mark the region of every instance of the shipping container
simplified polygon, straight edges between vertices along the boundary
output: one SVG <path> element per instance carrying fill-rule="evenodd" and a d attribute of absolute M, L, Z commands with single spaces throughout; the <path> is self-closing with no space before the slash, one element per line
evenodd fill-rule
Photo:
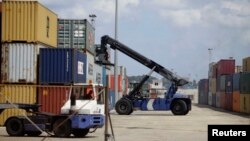
<path fill-rule="evenodd" d="M 235 73 L 238 73 L 243 72 L 243 67 L 241 66 L 235 66 Z"/>
<path fill-rule="evenodd" d="M 250 72 L 250 57 L 245 57 L 247 58 L 244 58 L 242 62 L 243 62 L 242 66 L 243 70 L 243 72 Z"/>
<path fill-rule="evenodd" d="M 250 92 L 250 72 L 246 73 L 241 73 L 240 80 L 240 93 L 243 94 L 249 94 Z"/>
<path fill-rule="evenodd" d="M 216 77 L 212 74 L 214 74 L 213 70 L 214 72 L 214 65 L 216 65 L 216 63 L 215 62 L 211 62 L 210 64 L 209 62 L 209 69 L 208 74 L 208 78 L 213 78 Z"/>
<path fill-rule="evenodd" d="M 226 84 L 225 83 L 226 79 L 226 75 L 220 75 L 222 76 L 218 76 L 216 82 L 216 91 L 220 91 L 225 92 L 225 86 Z"/>
<path fill-rule="evenodd" d="M 208 105 L 212 106 L 212 92 L 209 92 L 208 95 Z"/>
<path fill-rule="evenodd" d="M 208 90 L 209 84 L 208 83 L 208 79 L 201 79 L 198 84 L 198 90 L 199 100 L 199 104 L 208 104 Z"/>
<path fill-rule="evenodd" d="M 1 62 L 1 75 L 2 83 L 37 83 L 38 79 L 38 59 L 39 49 L 42 48 L 46 48 L 49 46 L 45 46 L 41 44 L 23 43 L 3 43 L 1 49 L 2 53 Z"/>
<path fill-rule="evenodd" d="M 209 78 L 209 92 L 214 93 L 216 93 L 216 78 Z"/>
<path fill-rule="evenodd" d="M 114 109 L 115 105 L 115 92 L 116 91 L 113 90 L 109 91 L 109 108 L 110 110 Z"/>
<path fill-rule="evenodd" d="M 221 101 L 219 100 L 221 100 L 220 96 L 221 98 L 221 92 L 216 92 L 216 107 L 220 108 L 221 106 Z"/>
<path fill-rule="evenodd" d="M 233 90 L 233 75 L 226 75 L 225 82 L 225 90 L 226 94 L 232 94 Z"/>
<path fill-rule="evenodd" d="M 212 78 L 216 78 L 217 76 L 217 64 L 218 63 L 214 64 L 212 70 L 213 68 L 213 71 Z"/>
<path fill-rule="evenodd" d="M 58 19 L 58 47 L 63 48 L 72 48 L 81 49 L 79 50 L 85 51 L 87 50 L 93 54 L 94 54 L 95 50 L 94 44 L 95 42 L 95 30 L 93 26 L 86 20 L 88 19 L 77 19 L 79 20 L 73 19 Z"/>
<path fill-rule="evenodd" d="M 222 60 L 221 60 L 217 62 L 216 77 L 221 76 L 219 75 L 223 75 L 234 74 L 235 72 L 235 60 L 231 59 L 226 60 L 224 59 Z"/>
<path fill-rule="evenodd" d="M 36 1 L 3 1 L 2 4 L 2 41 L 5 42 L 13 42 L 18 41 L 30 43 L 41 43 L 54 47 L 58 46 L 57 45 L 57 15 L 53 12 Z"/>
<path fill-rule="evenodd" d="M 225 96 L 225 109 L 228 110 L 232 111 L 233 101 L 233 92 L 231 93 L 226 93 Z"/>
<path fill-rule="evenodd" d="M 102 78 L 103 82 L 102 82 L 104 87 L 107 86 L 107 79 L 106 68 L 104 64 L 102 67 Z"/>
<path fill-rule="evenodd" d="M 107 75 L 107 78 L 109 82 L 108 88 L 111 90 L 114 90 L 115 88 L 115 81 L 114 83 L 115 80 L 114 75 Z M 121 75 L 118 75 L 118 92 L 121 92 L 122 90 L 122 79 Z"/>
<path fill-rule="evenodd" d="M 94 62 L 94 67 L 93 72 L 94 70 L 94 82 L 92 83 L 98 84 L 102 84 L 100 85 L 104 84 L 101 82 L 103 82 L 102 79 L 102 74 L 103 76 L 102 71 L 102 67 L 103 69 L 102 65 L 96 64 Z"/>
<path fill-rule="evenodd" d="M 241 77 L 240 73 L 237 73 L 233 75 L 233 91 L 239 91 L 240 89 L 240 75 Z"/>
<path fill-rule="evenodd" d="M 61 107 L 62 107 L 69 98 L 70 91 L 70 87 L 62 86 L 42 86 L 44 87 L 40 87 L 38 91 L 38 104 L 41 104 L 41 106 L 39 110 L 42 112 L 46 112 L 54 114 L 60 114 Z"/>
<path fill-rule="evenodd" d="M 245 113 L 246 113 L 250 114 L 250 93 L 248 94 L 240 94 L 240 112 Z"/>
<path fill-rule="evenodd" d="M 233 103 L 232 110 L 235 112 L 240 112 L 240 91 L 233 91 L 233 96 L 232 100 L 233 98 Z"/>
<path fill-rule="evenodd" d="M 40 76 L 39 83 L 42 84 L 71 84 L 82 83 L 86 83 L 86 55 L 80 52 L 75 49 L 69 48 L 52 48 L 48 49 L 42 48 L 40 51 L 40 59 L 39 68 Z"/>
<path fill-rule="evenodd" d="M 94 82 L 94 55 L 89 52 L 86 52 L 87 57 L 87 61 L 86 74 L 87 74 L 86 79 L 86 83 L 89 83 L 90 84 Z"/>
<path fill-rule="evenodd" d="M 35 104 L 37 99 L 36 91 L 36 87 L 32 85 L 0 85 L 0 103 L 12 103 L 31 104 Z M 8 118 L 12 116 L 16 116 L 26 114 L 25 110 L 17 109 L 7 109 L 9 110 L 4 110 L 0 115 L 0 125 L 3 125 Z"/>
<path fill-rule="evenodd" d="M 212 92 L 212 106 L 215 107 L 216 107 L 216 92 L 214 95 Z"/>
<path fill-rule="evenodd" d="M 226 109 L 226 96 L 225 92 L 220 92 L 220 108 L 225 109 Z"/>

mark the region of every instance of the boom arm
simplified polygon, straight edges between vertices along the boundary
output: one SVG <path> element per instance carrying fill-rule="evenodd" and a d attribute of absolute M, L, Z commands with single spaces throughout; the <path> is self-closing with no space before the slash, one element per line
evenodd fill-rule
<path fill-rule="evenodd" d="M 173 73 L 154 61 L 149 59 L 146 57 L 135 51 L 125 45 L 114 39 L 106 35 L 101 38 L 101 50 L 107 50 L 107 45 L 109 44 L 112 49 L 116 49 L 127 55 L 137 61 L 156 72 L 165 78 L 169 80 L 174 83 L 178 86 L 182 86 L 188 83 L 189 82 L 185 80 L 177 77 L 176 75 L 175 77 Z"/>

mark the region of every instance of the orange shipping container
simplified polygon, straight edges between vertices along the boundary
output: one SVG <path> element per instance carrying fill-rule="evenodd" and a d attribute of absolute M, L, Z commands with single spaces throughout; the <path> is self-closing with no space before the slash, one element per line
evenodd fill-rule
<path fill-rule="evenodd" d="M 14 103 L 31 104 L 35 104 L 36 102 L 36 87 L 33 85 L 0 85 L 0 94 L 1 92 L 0 99 L 0 103 Z M 25 110 L 17 109 L 7 109 L 9 110 L 4 110 L 0 115 L 0 125 L 3 125 L 8 118 L 12 116 L 16 116 L 26 114 Z"/>
<path fill-rule="evenodd" d="M 240 112 L 245 113 L 246 113 L 250 114 L 250 94 L 240 94 Z"/>
<path fill-rule="evenodd" d="M 46 112 L 56 114 L 60 114 L 61 107 L 65 104 L 65 102 L 69 99 L 70 87 L 65 86 L 45 86 L 40 88 L 39 87 L 38 96 L 38 104 L 41 104 L 41 106 L 39 110 L 42 112 Z"/>
<path fill-rule="evenodd" d="M 240 112 L 240 92 L 238 91 L 233 91 L 233 111 L 236 112 Z"/>
<path fill-rule="evenodd" d="M 8 42 L 19 41 L 31 43 L 41 43 L 55 47 L 57 46 L 57 15 L 53 12 L 36 1 L 3 1 L 2 4 L 2 41 L 4 42 Z"/>
<path fill-rule="evenodd" d="M 115 88 L 115 84 L 114 86 L 115 82 L 114 75 L 107 75 L 108 84 L 108 88 L 113 91 Z M 118 92 L 121 92 L 122 90 L 122 76 L 120 75 L 118 75 Z"/>

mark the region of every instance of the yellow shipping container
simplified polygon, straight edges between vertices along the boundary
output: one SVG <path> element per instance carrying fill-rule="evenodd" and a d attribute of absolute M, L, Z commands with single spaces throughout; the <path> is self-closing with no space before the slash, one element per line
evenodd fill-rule
<path fill-rule="evenodd" d="M 31 43 L 41 43 L 54 47 L 58 46 L 57 45 L 57 15 L 36 1 L 3 1 L 2 4 L 2 42 L 8 42 L 19 41 Z"/>
<path fill-rule="evenodd" d="M 240 94 L 240 112 L 245 113 L 246 113 L 250 114 L 250 94 Z"/>
<path fill-rule="evenodd" d="M 33 85 L 0 85 L 0 103 L 8 103 L 9 100 L 12 103 L 16 103 L 31 104 L 35 104 L 37 99 L 36 92 L 36 87 Z M 26 113 L 25 110 L 17 109 L 7 109 L 9 110 L 4 110 L 0 115 L 0 125 L 3 125 L 7 118 L 18 115 L 23 115 L 23 113 Z"/>
<path fill-rule="evenodd" d="M 242 68 L 243 66 L 243 72 L 250 72 L 250 57 L 245 58 L 243 59 L 243 63 Z"/>

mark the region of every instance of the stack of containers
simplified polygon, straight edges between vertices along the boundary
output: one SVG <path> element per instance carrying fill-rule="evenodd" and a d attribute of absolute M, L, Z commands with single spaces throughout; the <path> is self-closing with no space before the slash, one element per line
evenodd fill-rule
<path fill-rule="evenodd" d="M 240 75 L 241 77 L 240 73 L 235 73 L 233 76 L 233 96 L 232 100 L 233 98 L 232 102 L 233 100 L 232 106 L 233 104 L 232 109 L 235 113 L 236 112 L 240 112 Z"/>
<path fill-rule="evenodd" d="M 208 72 L 209 85 L 208 100 L 208 105 L 214 106 L 215 108 L 216 104 L 216 81 L 215 74 L 216 70 L 215 72 L 216 63 L 214 62 L 213 62 L 209 64 L 209 74 Z"/>
<path fill-rule="evenodd" d="M 208 84 L 209 86 L 208 81 L 208 79 L 201 79 L 198 84 L 198 96 L 199 94 L 198 98 L 198 102 L 199 104 L 203 104 L 207 105 L 208 103 Z"/>
<path fill-rule="evenodd" d="M 246 57 L 245 59 L 244 57 L 242 62 L 243 62 L 242 66 L 243 72 L 240 77 L 240 112 L 246 113 L 250 113 L 250 57 Z"/>
<path fill-rule="evenodd" d="M 2 23 L 1 40 L 1 81 L 2 85 L 1 92 L 4 94 L 0 98 L 1 103 L 7 102 L 6 97 L 13 103 L 19 103 L 32 104 L 36 103 L 36 85 L 38 81 L 38 61 L 39 49 L 42 48 L 56 47 L 57 43 L 57 15 L 36 1 L 2 1 L 2 18 L 1 25 Z M 0 115 L 0 125 L 10 116 L 22 114 L 22 110 L 13 109 L 15 110 L 5 110 L 5 112 Z"/>
<path fill-rule="evenodd" d="M 235 73 L 235 60 L 233 59 L 223 59 L 217 62 L 216 71 L 217 86 L 216 88 L 217 92 L 216 93 L 216 97 L 217 107 L 220 107 L 224 109 L 226 108 L 226 75 L 230 75 Z"/>
<path fill-rule="evenodd" d="M 225 109 L 228 110 L 232 111 L 233 101 L 233 74 L 229 75 L 226 75 L 225 84 Z"/>

